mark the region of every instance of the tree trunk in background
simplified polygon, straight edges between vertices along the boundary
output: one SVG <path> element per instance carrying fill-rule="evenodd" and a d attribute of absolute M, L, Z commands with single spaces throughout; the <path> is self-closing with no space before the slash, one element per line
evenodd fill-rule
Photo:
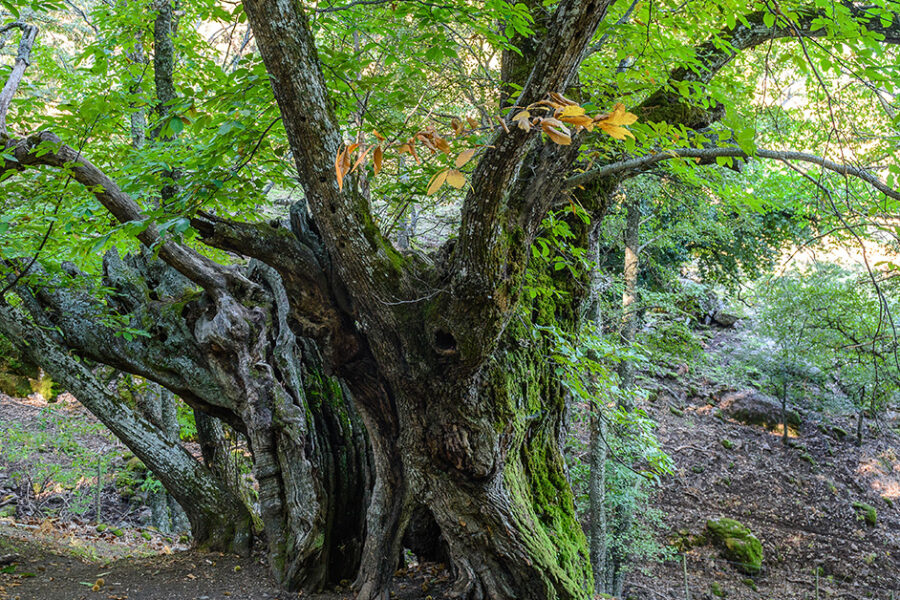
<path fill-rule="evenodd" d="M 591 565 L 594 581 L 594 594 L 605 593 L 607 588 L 608 536 L 608 521 L 606 507 L 606 464 L 608 457 L 606 438 L 606 422 L 603 414 L 604 404 L 602 396 L 595 390 L 595 404 L 591 407 L 590 460 L 589 489 L 590 533 L 589 537 Z M 602 280 L 598 265 L 600 261 L 599 251 L 600 246 L 596 232 L 591 238 L 590 251 L 594 265 L 591 281 L 591 295 L 586 314 L 586 319 L 596 335 L 600 337 L 603 333 L 601 306 Z"/>
<path fill-rule="evenodd" d="M 865 386 L 863 386 L 860 392 L 859 408 L 857 420 L 856 435 L 856 444 L 858 447 L 862 446 L 864 430 L 864 426 L 865 412 L 864 408 L 865 396 Z"/>
<path fill-rule="evenodd" d="M 641 208 L 639 196 L 629 196 L 626 200 L 626 219 L 624 241 L 624 253 L 622 311 L 622 319 L 620 333 L 621 339 L 625 345 L 629 345 L 634 341 L 638 328 L 639 323 L 637 313 L 637 285 L 639 269 Z M 618 366 L 622 389 L 628 391 L 634 384 L 634 364 L 630 361 L 624 361 Z M 627 393 L 623 398 L 624 402 L 629 403 Z"/>
<path fill-rule="evenodd" d="M 624 240 L 623 290 L 621 305 L 622 313 L 620 336 L 623 345 L 629 346 L 633 343 L 637 333 L 639 322 L 637 312 L 640 241 L 641 207 L 640 196 L 627 196 L 625 203 L 626 217 Z M 627 534 L 632 526 L 634 517 L 630 504 L 617 504 L 611 516 L 613 543 L 609 545 L 604 582 L 605 592 L 615 596 L 622 596 L 625 572 L 629 562 L 629 544 Z M 628 412 L 633 411 L 632 395 L 634 391 L 634 363 L 629 360 L 623 360 L 618 367 L 621 391 L 617 403 L 619 408 Z M 629 431 L 616 432 L 621 439 L 627 438 Z M 629 485 L 640 485 L 640 482 L 634 482 Z"/>
<path fill-rule="evenodd" d="M 787 413 L 788 391 L 788 384 L 786 380 L 782 383 L 781 398 L 782 425 L 783 427 L 782 442 L 784 446 L 788 446 L 788 418 Z"/>
<path fill-rule="evenodd" d="M 137 389 L 132 381 L 131 386 L 138 409 L 147 420 L 151 422 L 170 443 L 174 445 L 179 443 L 179 432 L 174 395 L 157 384 L 152 382 L 145 382 Z M 151 517 L 152 525 L 163 533 L 172 533 L 179 530 L 181 518 L 179 513 L 183 512 L 179 505 L 164 488 L 149 491 L 147 501 L 152 513 Z"/>

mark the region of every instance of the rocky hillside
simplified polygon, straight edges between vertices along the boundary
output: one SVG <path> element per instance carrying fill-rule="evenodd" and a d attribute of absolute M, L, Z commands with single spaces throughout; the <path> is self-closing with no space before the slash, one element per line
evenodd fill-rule
<path fill-rule="evenodd" d="M 667 514 L 668 541 L 681 550 L 673 562 L 645 565 L 647 571 L 630 575 L 625 595 L 633 598 L 698 599 L 724 597 L 736 599 L 779 599 L 872 598 L 880 600 L 900 599 L 900 415 L 894 412 L 867 426 L 862 446 L 855 445 L 855 415 L 848 411 L 812 411 L 816 389 L 809 389 L 793 407 L 788 446 L 782 445 L 779 404 L 752 388 L 736 389 L 713 382 L 685 366 L 662 379 L 646 382 L 654 390 L 646 409 L 659 423 L 659 437 L 676 464 L 676 475 L 667 478 L 654 499 L 655 506 Z M 734 519 L 736 531 L 717 535 L 723 518 Z M 758 567 L 754 563 L 755 539 L 761 543 L 762 559 Z M 711 352 L 722 342 L 712 340 Z"/>

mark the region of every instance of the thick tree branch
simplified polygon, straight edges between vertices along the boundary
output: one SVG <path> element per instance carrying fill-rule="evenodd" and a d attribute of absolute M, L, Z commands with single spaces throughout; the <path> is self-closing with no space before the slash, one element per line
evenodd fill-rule
<path fill-rule="evenodd" d="M 687 106 L 687 101 L 672 89 L 675 82 L 696 82 L 706 84 L 741 52 L 755 47 L 772 40 L 797 36 L 810 37 L 822 37 L 828 33 L 828 28 L 821 26 L 820 20 L 833 16 L 823 11 L 814 10 L 810 8 L 799 12 L 799 18 L 789 25 L 781 16 L 772 28 L 764 25 L 764 17 L 768 11 L 756 11 L 745 16 L 745 23 L 740 21 L 733 27 L 720 32 L 698 47 L 695 52 L 695 63 L 688 66 L 680 66 L 671 71 L 668 84 L 651 95 L 637 109 L 645 121 L 664 121 L 674 124 L 681 123 L 688 127 L 697 128 L 706 126 L 721 117 L 716 111 L 709 111 Z M 896 16 L 886 27 L 878 17 L 869 14 L 866 8 L 848 1 L 841 6 L 851 14 L 864 29 L 884 36 L 883 44 L 900 44 L 900 17 Z"/>
<path fill-rule="evenodd" d="M 277 221 L 270 223 L 242 223 L 200 212 L 190 223 L 199 233 L 203 242 L 210 246 L 259 260 L 277 270 L 291 299 L 291 316 L 299 333 L 316 340 L 324 354 L 337 366 L 356 359 L 362 345 L 352 323 L 350 302 L 344 289 L 332 272 L 329 261 L 319 241 L 312 232 L 298 232 L 293 226 L 290 230 Z"/>
<path fill-rule="evenodd" d="M 9 107 L 27 68 L 30 62 L 31 51 L 38 32 L 37 27 L 17 22 L 0 27 L 0 34 L 13 28 L 21 29 L 22 33 L 15 62 L 0 94 L 0 142 L 8 136 L 6 120 Z"/>
<path fill-rule="evenodd" d="M 479 163 L 472 177 L 472 186 L 463 206 L 461 224 L 453 258 L 454 290 L 458 310 L 470 317 L 475 303 L 483 306 L 482 320 L 489 336 L 499 335 L 503 325 L 499 315 L 504 314 L 511 281 L 519 275 L 518 269 L 509 269 L 510 233 L 502 230 L 509 222 L 506 213 L 511 188 L 524 158 L 540 134 L 512 128 L 509 133 L 499 133 Z M 540 100 L 549 92 L 564 91 L 574 76 L 583 58 L 585 50 L 611 2 L 607 0 L 563 0 L 558 5 L 548 24 L 541 48 L 517 102 L 522 105 Z"/>
<path fill-rule="evenodd" d="M 0 300 L 0 331 L 31 359 L 78 396 L 79 401 L 95 415 L 149 467 L 187 512 L 195 535 L 200 540 L 224 540 L 228 545 L 216 549 L 250 552 L 250 517 L 241 502 L 218 482 L 209 470 L 198 462 L 179 444 L 173 445 L 170 439 L 155 426 L 108 392 L 105 388 L 85 366 L 57 344 L 24 313 Z M 213 530 L 233 530 L 226 536 Z"/>
<path fill-rule="evenodd" d="M 117 184 L 102 171 L 74 149 L 64 144 L 55 134 L 46 131 L 17 140 L 10 140 L 6 143 L 5 152 L 12 155 L 15 161 L 5 160 L 0 168 L 0 174 L 13 170 L 23 170 L 27 167 L 45 165 L 69 170 L 73 178 L 90 190 L 106 209 L 121 223 L 147 221 L 138 204 L 119 188 Z M 223 294 L 229 281 L 242 279 L 232 270 L 219 265 L 187 247 L 170 240 L 164 240 L 152 223 L 147 223 L 145 229 L 136 236 L 146 247 L 157 249 L 160 258 L 198 285 L 215 295 Z"/>
<path fill-rule="evenodd" d="M 393 248 L 382 237 L 372 220 L 367 194 L 355 190 L 355 181 L 348 179 L 343 190 L 339 189 L 334 168 L 335 159 L 343 144 L 339 125 L 332 109 L 312 31 L 301 3 L 296 1 L 270 2 L 259 0 L 244 0 L 244 5 L 261 54 L 269 74 L 308 203 L 327 249 L 341 276 L 351 288 L 359 290 L 362 301 L 373 292 L 381 295 L 392 294 L 396 286 L 396 277 L 402 270 L 402 261 L 392 260 Z"/>
<path fill-rule="evenodd" d="M 677 158 L 697 158 L 703 160 L 714 160 L 721 157 L 728 157 L 748 160 L 755 157 L 777 160 L 785 162 L 796 161 L 811 163 L 839 174 L 858 178 L 891 198 L 900 200 L 900 192 L 889 187 L 876 176 L 867 170 L 862 168 L 837 162 L 811 154 L 794 151 L 778 151 L 759 149 L 752 155 L 739 148 L 733 147 L 715 147 L 711 148 L 685 148 L 638 157 L 605 165 L 584 173 L 568 178 L 565 187 L 569 189 L 585 185 L 602 178 L 625 173 L 636 174 L 660 162 Z"/>

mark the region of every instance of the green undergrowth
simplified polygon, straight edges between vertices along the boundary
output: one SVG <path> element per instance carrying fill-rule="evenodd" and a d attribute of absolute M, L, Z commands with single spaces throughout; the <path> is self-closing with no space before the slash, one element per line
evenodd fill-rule
<path fill-rule="evenodd" d="M 112 451 L 117 442 L 102 424 L 90 422 L 72 415 L 66 406 L 50 404 L 39 410 L 33 420 L 0 420 L 0 461 L 8 472 L 13 483 L 37 498 L 55 494 L 71 494 L 71 499 L 63 505 L 45 509 L 48 516 L 61 516 L 62 511 L 76 515 L 83 515 L 94 509 L 98 475 L 102 477 L 104 484 L 111 483 L 118 476 L 111 465 L 118 464 L 118 468 L 124 469 L 119 453 Z"/>

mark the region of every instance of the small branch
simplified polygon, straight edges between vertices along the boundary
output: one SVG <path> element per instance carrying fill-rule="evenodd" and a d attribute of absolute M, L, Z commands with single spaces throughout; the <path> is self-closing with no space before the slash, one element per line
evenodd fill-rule
<path fill-rule="evenodd" d="M 8 109 L 29 64 L 32 48 L 38 32 L 37 27 L 17 22 L 0 27 L 0 34 L 14 28 L 22 29 L 22 35 L 19 45 L 16 59 L 9 76 L 0 94 L 0 138 L 8 136 L 6 121 Z"/>
<path fill-rule="evenodd" d="M 712 148 L 685 148 L 643 156 L 605 165 L 596 169 L 571 177 L 566 182 L 565 188 L 569 189 L 588 184 L 597 179 L 629 171 L 640 172 L 662 161 L 678 158 L 696 158 L 710 160 L 722 157 L 740 158 L 746 160 L 756 157 L 783 161 L 781 162 L 797 161 L 815 164 L 823 168 L 845 176 L 852 176 L 860 179 L 891 198 L 900 200 L 900 192 L 891 188 L 867 170 L 842 163 L 838 163 L 822 157 L 797 151 L 778 151 L 759 149 L 752 155 L 736 147 L 716 147 Z"/>

